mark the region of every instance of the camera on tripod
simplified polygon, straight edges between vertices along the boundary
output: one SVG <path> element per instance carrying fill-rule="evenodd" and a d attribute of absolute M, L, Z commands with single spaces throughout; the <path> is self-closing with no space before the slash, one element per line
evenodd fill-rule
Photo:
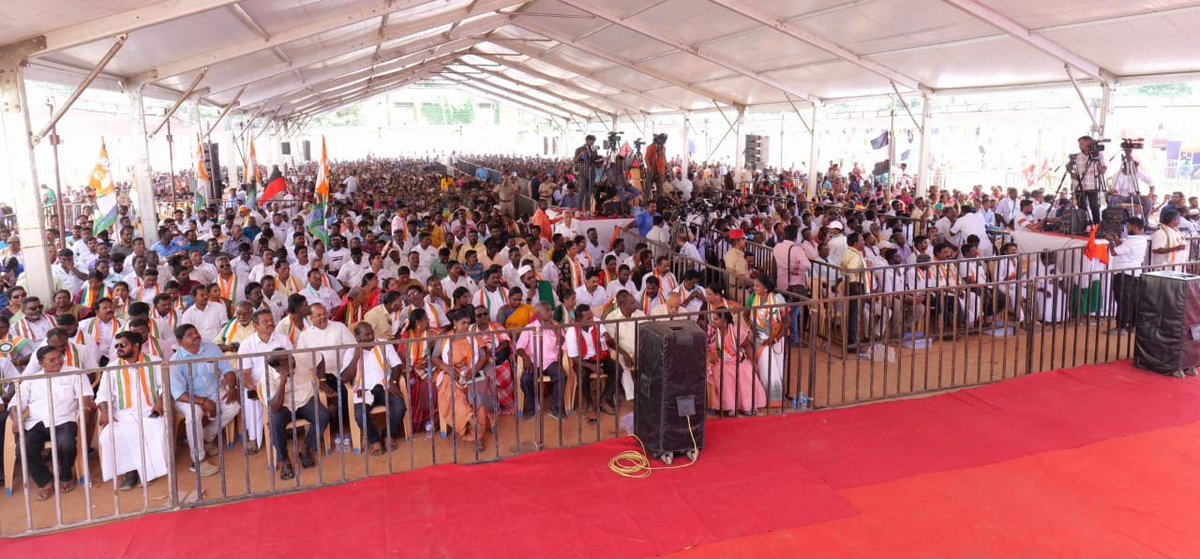
<path fill-rule="evenodd" d="M 619 144 L 623 132 L 613 131 L 608 133 L 608 135 L 603 144 L 604 149 L 611 151 L 619 151 Z"/>
<path fill-rule="evenodd" d="M 1120 146 L 1122 150 L 1144 149 L 1144 138 L 1123 138 L 1121 142 Z"/>
<path fill-rule="evenodd" d="M 643 146 L 647 143 L 641 138 L 637 138 L 634 142 L 635 153 L 641 153 Z"/>

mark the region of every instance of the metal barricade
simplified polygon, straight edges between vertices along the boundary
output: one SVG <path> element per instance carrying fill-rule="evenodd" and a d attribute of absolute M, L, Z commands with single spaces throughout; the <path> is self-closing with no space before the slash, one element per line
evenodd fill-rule
<path fill-rule="evenodd" d="M 9 487 L 22 487 L 0 503 L 0 536 L 26 535 L 144 514 L 287 493 L 437 465 L 486 463 L 548 448 L 573 447 L 622 436 L 637 382 L 638 326 L 657 320 L 696 320 L 706 331 L 707 411 L 713 416 L 774 414 L 838 407 L 967 387 L 1040 372 L 1127 359 L 1132 355 L 1133 333 L 1109 330 L 1116 320 L 1129 321 L 1134 301 L 1126 270 L 1088 270 L 1069 273 L 1043 273 L 975 284 L 925 284 L 880 291 L 858 290 L 789 302 L 779 294 L 760 291 L 709 299 L 708 311 L 637 317 L 637 309 L 618 308 L 599 318 L 580 313 L 568 324 L 534 323 L 520 330 L 484 326 L 487 308 L 474 315 L 480 325 L 459 322 L 451 333 L 431 337 L 412 329 L 398 338 L 351 345 L 244 354 L 232 353 L 156 364 L 11 376 L 0 380 L 18 434 L 4 448 Z M 81 466 L 65 478 L 81 485 L 72 492 L 54 491 L 41 502 L 33 475 L 68 471 L 77 458 Z M 39 430 L 23 418 L 56 417 L 76 428 Z M 136 488 L 124 491 L 117 477 L 130 470 L 145 472 Z M 92 409 L 93 385 L 110 407 L 103 422 Z M 722 270 L 711 269 L 711 286 L 727 282 Z M 708 265 L 674 257 L 671 266 L 702 266 Z M 859 272 L 846 272 L 847 284 L 863 283 Z M 1175 266 L 1200 272 L 1200 261 Z"/>

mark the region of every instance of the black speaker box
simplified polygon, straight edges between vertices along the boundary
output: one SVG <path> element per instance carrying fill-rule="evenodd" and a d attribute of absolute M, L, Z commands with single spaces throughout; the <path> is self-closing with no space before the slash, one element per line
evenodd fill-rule
<path fill-rule="evenodd" d="M 285 141 L 281 143 L 281 155 L 291 155 L 291 147 L 290 142 Z"/>
<path fill-rule="evenodd" d="M 691 320 L 676 320 L 642 324 L 638 328 L 638 339 L 636 352 L 637 368 L 637 381 L 634 418 L 635 433 L 642 442 L 648 454 L 668 462 L 675 453 L 687 453 L 694 459 L 693 450 L 703 449 L 706 400 L 706 336 L 704 330 Z"/>
<path fill-rule="evenodd" d="M 1127 217 L 1127 210 L 1123 208 L 1105 208 L 1102 212 L 1102 221 L 1114 221 L 1123 223 Z"/>
<path fill-rule="evenodd" d="M 225 187 L 224 181 L 221 172 L 221 167 L 219 155 L 219 145 L 215 143 L 204 143 L 205 158 L 208 163 L 208 167 L 211 183 L 216 193 L 220 193 Z M 212 193 L 205 193 L 207 195 L 211 197 Z"/>
<path fill-rule="evenodd" d="M 1138 287 L 1134 363 L 1136 367 L 1164 374 L 1170 374 L 1200 366 L 1200 276 L 1171 271 L 1160 271 L 1141 275 Z"/>
<path fill-rule="evenodd" d="M 311 154 L 311 142 L 308 140 L 303 140 L 301 146 L 301 151 L 304 162 L 312 161 Z"/>

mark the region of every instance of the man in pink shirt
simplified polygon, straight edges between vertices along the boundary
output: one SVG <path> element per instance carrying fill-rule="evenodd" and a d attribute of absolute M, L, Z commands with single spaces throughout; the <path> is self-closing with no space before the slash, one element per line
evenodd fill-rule
<path fill-rule="evenodd" d="M 561 419 L 564 415 L 563 399 L 565 384 L 565 376 L 560 366 L 559 357 L 561 350 L 560 326 L 553 321 L 552 308 L 548 303 L 540 302 L 535 307 L 536 319 L 527 326 L 535 330 L 527 330 L 521 333 L 515 348 L 518 358 L 524 363 L 522 376 L 520 382 L 524 398 L 522 417 L 530 420 L 535 414 L 535 397 L 541 391 L 535 392 L 535 385 L 540 382 L 542 376 L 550 377 L 552 386 L 552 394 L 549 406 L 549 415 L 555 419 Z M 537 329 L 541 327 L 539 340 Z M 535 379 L 535 370 L 538 375 Z"/>
<path fill-rule="evenodd" d="M 805 285 L 805 279 L 811 264 L 802 247 L 794 242 L 800 230 L 796 225 L 788 225 L 784 231 L 784 239 L 776 244 L 772 249 L 776 267 L 776 283 L 778 288 L 788 299 L 794 301 L 798 299 L 792 294 L 801 292 Z M 799 320 L 799 306 L 791 310 L 791 326 L 790 339 L 793 344 L 799 344 L 800 329 Z"/>

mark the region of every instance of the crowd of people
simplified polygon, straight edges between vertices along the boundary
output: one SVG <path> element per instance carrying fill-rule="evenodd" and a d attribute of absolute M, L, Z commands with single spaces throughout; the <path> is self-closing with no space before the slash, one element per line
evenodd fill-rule
<path fill-rule="evenodd" d="M 843 329 L 849 348 L 878 325 L 900 331 L 929 312 L 948 321 L 1055 319 L 1055 313 L 1021 317 L 1016 284 L 987 284 L 1053 274 L 1053 258 L 981 264 L 980 257 L 1018 253 L 1008 233 L 1040 230 L 1068 208 L 1036 190 L 945 192 L 935 188 L 920 197 L 907 173 L 889 184 L 832 166 L 818 177 L 818 197 L 805 200 L 805 174 L 670 163 L 662 198 L 630 199 L 634 247 L 621 234 L 606 242 L 584 221 L 596 208 L 579 208 L 572 160 L 480 156 L 463 158 L 487 171 L 462 174 L 421 160 L 372 159 L 334 164 L 329 218 L 314 227 L 305 220 L 316 171 L 312 164 L 289 169 L 289 193 L 260 205 L 244 187 L 202 208 L 163 211 L 150 246 L 126 202 L 112 231 L 96 231 L 86 214 L 64 231 L 48 230 L 55 294 L 47 301 L 29 295 L 18 238 L 0 231 L 7 287 L 0 301 L 0 366 L 6 377 L 112 368 L 100 373 L 55 375 L 52 382 L 24 382 L 4 395 L 14 431 L 23 430 L 24 459 L 40 500 L 75 488 L 72 473 L 82 417 L 100 454 L 102 478 L 131 489 L 165 475 L 172 451 L 167 409 L 184 422 L 191 469 L 203 476 L 215 475 L 218 434 L 240 414 L 246 430 L 245 453 L 269 447 L 284 480 L 297 475 L 285 428 L 301 418 L 311 424 L 295 454 L 301 468 L 311 468 L 326 431 L 337 451 L 362 446 L 377 455 L 415 434 L 441 431 L 483 448 L 499 415 L 563 417 L 572 413 L 613 414 L 633 395 L 637 322 L 690 313 L 708 331 L 709 408 L 715 412 L 752 414 L 783 393 L 786 345 L 801 343 L 802 314 L 781 304 L 819 296 L 906 293 L 939 286 L 965 286 L 947 299 L 896 298 L 897 306 L 845 304 Z M 1139 269 L 1149 253 L 1154 263 L 1184 262 L 1190 257 L 1184 235 L 1200 212 L 1179 194 L 1158 209 L 1149 197 L 1157 230 L 1147 239 L 1145 218 L 1128 219 L 1127 234 L 1109 235 L 1114 268 L 1130 269 L 1118 289 L 1118 330 L 1132 327 L 1131 299 Z M 53 431 L 59 470 L 54 473 L 41 451 Z M 533 215 L 518 215 L 516 198 L 532 197 Z M 722 270 L 723 281 L 705 281 L 704 268 Z M 351 421 L 361 429 L 363 441 L 351 440 Z M 1044 304 L 1052 294 L 1024 293 Z M 370 419 L 378 409 L 386 420 L 378 427 Z"/>

